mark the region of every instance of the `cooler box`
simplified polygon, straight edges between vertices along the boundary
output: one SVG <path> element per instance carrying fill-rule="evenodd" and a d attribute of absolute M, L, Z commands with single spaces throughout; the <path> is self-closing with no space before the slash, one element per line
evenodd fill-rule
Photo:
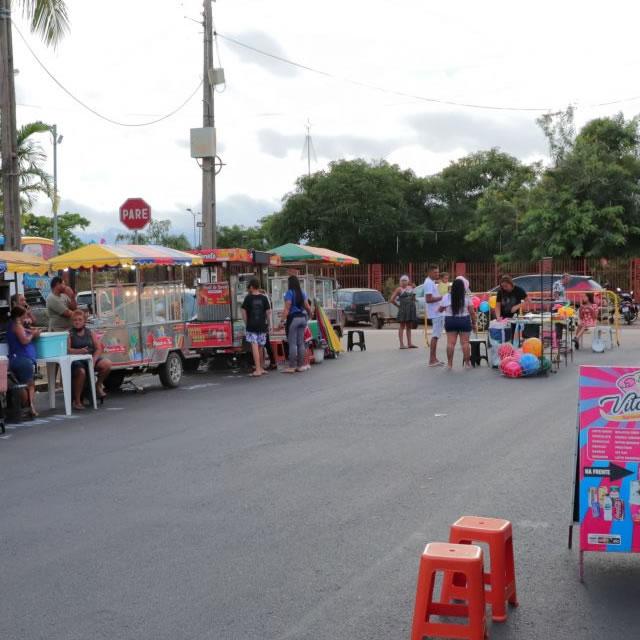
<path fill-rule="evenodd" d="M 36 352 L 38 358 L 41 359 L 67 355 L 68 337 L 67 332 L 44 332 L 35 340 Z"/>
<path fill-rule="evenodd" d="M 502 324 L 504 325 L 492 326 L 490 324 L 489 331 L 489 350 L 488 357 L 490 365 L 495 368 L 499 367 L 500 363 L 500 359 L 498 355 L 498 346 L 503 343 L 510 342 L 512 337 L 512 326 L 509 324 Z"/>
<path fill-rule="evenodd" d="M 0 356 L 0 393 L 6 393 L 8 386 L 8 379 L 7 381 L 8 373 L 8 367 L 9 361 L 6 356 Z"/>

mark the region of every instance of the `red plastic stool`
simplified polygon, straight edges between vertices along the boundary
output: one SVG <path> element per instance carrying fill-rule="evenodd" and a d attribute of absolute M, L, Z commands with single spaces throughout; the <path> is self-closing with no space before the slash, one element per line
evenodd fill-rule
<path fill-rule="evenodd" d="M 504 622 L 507 618 L 506 600 L 515 607 L 518 603 L 517 599 L 513 545 L 512 526 L 509 521 L 495 518 L 468 516 L 464 516 L 453 524 L 450 531 L 450 542 L 458 544 L 472 544 L 480 542 L 488 544 L 489 548 L 489 573 L 484 573 L 484 585 L 490 585 L 490 589 L 486 594 L 487 601 L 491 604 L 493 621 Z M 448 574 L 445 578 L 445 583 L 443 587 L 443 600 L 448 603 L 451 598 L 458 598 L 462 584 L 461 577 Z"/>
<path fill-rule="evenodd" d="M 271 344 L 273 349 L 277 365 L 278 364 L 285 363 L 286 359 L 283 340 L 271 340 Z"/>
<path fill-rule="evenodd" d="M 473 545 L 462 545 L 446 543 L 429 543 L 421 556 L 419 570 L 411 640 L 422 640 L 424 636 L 439 638 L 458 638 L 466 640 L 483 640 L 487 637 L 486 628 L 484 587 L 483 578 L 483 553 L 480 547 Z M 442 598 L 438 602 L 434 602 L 434 591 L 436 572 L 452 572 L 465 578 L 465 586 L 458 591 L 468 604 L 450 604 Z M 467 618 L 467 624 L 460 624 L 430 621 L 432 616 L 447 616 Z"/>

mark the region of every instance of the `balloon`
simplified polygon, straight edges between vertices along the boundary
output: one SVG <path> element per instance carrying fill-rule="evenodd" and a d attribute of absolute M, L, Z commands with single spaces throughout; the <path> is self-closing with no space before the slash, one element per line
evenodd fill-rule
<path fill-rule="evenodd" d="M 490 310 L 490 306 L 488 301 L 485 300 L 481 302 L 479 306 L 479 310 L 484 313 L 488 313 Z"/>
<path fill-rule="evenodd" d="M 481 303 L 480 298 L 476 297 L 478 296 L 473 296 L 471 299 L 472 304 L 475 310 L 476 308 L 476 311 L 479 307 Z"/>
<path fill-rule="evenodd" d="M 565 309 L 565 313 L 566 317 L 570 318 L 574 317 L 575 313 L 575 309 L 572 307 L 566 307 Z"/>
<path fill-rule="evenodd" d="M 539 358 L 531 353 L 524 353 L 521 357 L 519 362 L 524 376 L 528 376 L 537 374 L 540 370 L 541 366 Z"/>
<path fill-rule="evenodd" d="M 522 376 L 522 368 L 519 362 L 515 358 L 511 357 L 512 358 L 507 358 L 501 362 L 500 368 L 502 373 L 507 377 L 513 378 L 517 378 Z"/>
<path fill-rule="evenodd" d="M 513 356 L 514 352 L 514 349 L 511 343 L 504 343 L 499 346 L 497 352 L 500 360 Z"/>
<path fill-rule="evenodd" d="M 491 309 L 494 309 L 496 306 L 497 301 L 497 297 L 494 295 L 492 295 L 489 299 L 489 304 Z"/>
<path fill-rule="evenodd" d="M 532 354 L 538 359 L 542 354 L 542 341 L 538 338 L 533 337 L 527 339 L 524 341 L 522 349 L 524 353 Z"/>
<path fill-rule="evenodd" d="M 540 359 L 540 369 L 542 373 L 546 373 L 550 371 L 551 369 L 551 362 L 547 357 L 543 356 Z"/>

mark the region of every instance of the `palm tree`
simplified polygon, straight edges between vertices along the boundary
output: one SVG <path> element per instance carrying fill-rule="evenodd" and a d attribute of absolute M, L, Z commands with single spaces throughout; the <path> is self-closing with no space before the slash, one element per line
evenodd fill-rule
<path fill-rule="evenodd" d="M 31 22 L 31 32 L 39 34 L 44 43 L 55 48 L 68 30 L 69 26 L 69 21 L 68 12 L 65 0 L 14 0 L 14 2 L 22 7 L 23 16 Z"/>
<path fill-rule="evenodd" d="M 39 194 L 44 194 L 53 200 L 54 194 L 50 175 L 44 170 L 43 165 L 47 157 L 38 141 L 31 137 L 38 134 L 51 132 L 51 127 L 43 122 L 38 121 L 21 126 L 17 132 L 17 141 L 19 172 L 19 184 L 21 207 L 23 213 L 30 210 Z"/>
<path fill-rule="evenodd" d="M 9 249 L 19 248 L 20 240 L 20 196 L 21 192 L 17 132 L 15 127 L 16 113 L 11 24 L 9 18 L 0 19 L 0 71 L 3 75 L 2 86 L 7 88 L 6 96 L 0 98 L 0 123 L 2 127 L 1 153 L 3 157 L 2 168 L 2 191 L 5 196 L 4 213 L 5 247 Z M 24 17 L 29 20 L 32 33 L 38 34 L 46 45 L 55 47 L 69 29 L 68 9 L 64 0 L 0 0 L 0 12 L 6 16 L 10 15 L 11 8 L 16 6 L 21 8 Z"/>

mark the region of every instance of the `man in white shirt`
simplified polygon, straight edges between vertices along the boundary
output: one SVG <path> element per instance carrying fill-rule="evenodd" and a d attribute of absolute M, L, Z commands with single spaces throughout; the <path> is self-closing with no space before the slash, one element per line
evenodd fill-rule
<path fill-rule="evenodd" d="M 437 282 L 439 278 L 439 267 L 436 265 L 430 265 L 427 277 L 424 282 L 424 290 L 427 316 L 432 322 L 432 335 L 430 343 L 429 367 L 433 367 L 442 366 L 444 363 L 438 360 L 436 354 L 438 340 L 442 333 L 444 325 L 444 317 L 440 309 L 441 302 L 443 297 L 439 292 Z"/>

